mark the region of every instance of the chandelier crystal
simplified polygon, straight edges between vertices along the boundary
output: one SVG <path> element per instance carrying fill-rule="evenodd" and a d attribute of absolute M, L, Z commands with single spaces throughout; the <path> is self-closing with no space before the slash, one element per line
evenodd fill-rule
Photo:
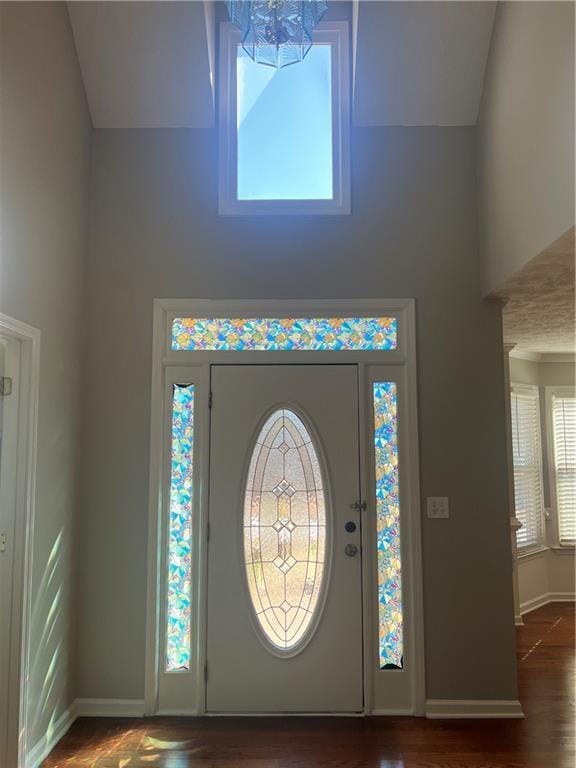
<path fill-rule="evenodd" d="M 230 19 L 242 32 L 242 44 L 244 49 L 255 62 L 279 68 L 302 61 L 312 45 L 312 35 L 314 28 L 326 11 L 327 5 L 326 0 L 226 0 Z"/>

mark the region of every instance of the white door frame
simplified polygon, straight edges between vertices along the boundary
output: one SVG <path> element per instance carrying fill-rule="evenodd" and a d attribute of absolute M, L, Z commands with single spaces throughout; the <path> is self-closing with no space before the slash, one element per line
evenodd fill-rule
<path fill-rule="evenodd" d="M 410 665 L 409 670 L 378 670 L 375 665 L 377 606 L 374 587 L 375 563 L 375 532 L 372 525 L 364 525 L 362 534 L 363 558 L 364 678 L 365 714 L 423 715 L 425 701 L 422 575 L 415 324 L 415 303 L 413 299 L 299 300 L 244 300 L 154 299 L 152 374 L 148 541 L 146 658 L 145 663 L 145 714 L 205 715 L 205 683 L 204 679 L 207 576 L 206 564 L 209 468 L 209 396 L 210 364 L 318 364 L 355 363 L 359 367 L 360 395 L 361 491 L 365 499 L 372 498 L 374 485 L 371 436 L 372 402 L 368 395 L 369 381 L 386 379 L 398 381 L 402 394 L 398 401 L 402 533 L 402 566 L 405 622 L 410 629 L 405 642 L 405 655 Z M 162 648 L 160 618 L 164 587 L 162 563 L 163 529 L 166 517 L 167 497 L 170 405 L 169 392 L 174 381 L 195 384 L 198 434 L 194 452 L 195 491 L 193 529 L 193 555 L 195 587 L 193 621 L 203 630 L 194 635 L 192 669 L 188 672 L 171 674 L 185 675 L 183 683 L 190 692 L 189 706 L 159 704 L 158 693 Z M 301 351 L 279 352 L 245 351 L 171 351 L 171 328 L 174 317 L 289 317 L 394 316 L 398 323 L 398 345 L 394 351 Z M 410 692 L 402 699 L 382 705 L 382 689 L 394 692 L 405 674 L 409 676 Z M 378 675 L 387 675 L 385 687 L 380 682 Z"/>
<path fill-rule="evenodd" d="M 8 684 L 8 765 L 25 766 L 27 750 L 27 695 L 29 660 L 29 630 L 30 624 L 32 563 L 36 477 L 37 435 L 39 392 L 40 330 L 0 313 L 0 335 L 20 342 L 20 366 L 17 462 L 16 512 L 13 548 L 12 608 L 9 618 L 10 626 L 10 656 Z"/>

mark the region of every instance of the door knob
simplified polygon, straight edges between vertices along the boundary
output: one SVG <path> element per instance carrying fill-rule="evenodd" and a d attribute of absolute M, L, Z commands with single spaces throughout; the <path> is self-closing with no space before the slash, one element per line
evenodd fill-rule
<path fill-rule="evenodd" d="M 356 530 L 356 523 L 353 521 L 347 521 L 345 524 L 345 528 L 346 532 L 351 533 L 355 532 Z"/>
<path fill-rule="evenodd" d="M 354 557 L 356 556 L 358 552 L 358 548 L 356 545 L 352 544 L 347 544 L 344 550 L 345 554 L 349 557 Z"/>

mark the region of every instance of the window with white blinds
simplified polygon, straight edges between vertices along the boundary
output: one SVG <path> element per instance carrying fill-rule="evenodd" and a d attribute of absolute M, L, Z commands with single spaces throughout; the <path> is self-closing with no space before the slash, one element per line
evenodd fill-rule
<path fill-rule="evenodd" d="M 554 480 L 556 500 L 556 507 L 560 544 L 573 544 L 576 540 L 576 397 L 574 393 L 564 395 L 553 392 L 551 401 L 552 407 L 552 428 Z"/>
<path fill-rule="evenodd" d="M 517 543 L 519 550 L 535 547 L 544 543 L 544 529 L 541 448 L 539 389 L 526 386 L 513 385 L 511 395 L 511 417 L 514 475 L 515 506 L 516 516 L 523 525 L 517 532 Z"/>

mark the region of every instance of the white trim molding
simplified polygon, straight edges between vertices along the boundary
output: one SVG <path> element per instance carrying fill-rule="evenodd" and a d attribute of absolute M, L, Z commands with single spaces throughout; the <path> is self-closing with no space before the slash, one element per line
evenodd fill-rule
<path fill-rule="evenodd" d="M 38 742 L 28 751 L 24 764 L 26 768 L 37 768 L 50 753 L 68 731 L 78 716 L 76 709 L 76 702 L 73 702 L 70 707 L 63 712 L 54 724 L 50 724 L 46 732 Z"/>
<path fill-rule="evenodd" d="M 80 698 L 75 701 L 76 713 L 76 717 L 99 717 L 122 718 L 139 718 L 144 716 L 145 704 L 143 699 L 118 699 L 96 698 Z"/>
<path fill-rule="evenodd" d="M 574 602 L 576 599 L 576 594 L 573 590 L 572 592 L 548 592 L 526 601 L 520 605 L 520 612 L 522 616 L 541 607 L 550 603 L 559 602 Z"/>
<path fill-rule="evenodd" d="M 465 700 L 427 699 L 426 704 L 426 717 L 432 719 L 519 719 L 525 717 L 519 700 Z"/>
<path fill-rule="evenodd" d="M 505 412 L 506 454 L 506 462 L 508 493 L 508 508 L 510 520 L 510 538 L 512 565 L 514 620 L 516 625 L 522 624 L 519 608 L 519 591 L 517 555 L 517 532 L 522 527 L 522 523 L 516 516 L 513 451 L 511 402 L 510 375 L 510 355 L 513 345 L 504 344 L 503 373 Z"/>
<path fill-rule="evenodd" d="M 345 215 L 351 212 L 350 153 L 350 86 L 349 23 L 345 21 L 328 21 L 317 24 L 312 37 L 314 44 L 326 44 L 332 47 L 332 81 L 331 85 L 332 103 L 332 147 L 333 198 L 329 199 L 277 199 L 273 200 L 239 199 L 237 195 L 237 128 L 236 79 L 237 51 L 242 39 L 241 31 L 232 22 L 222 22 L 220 26 L 219 101 L 219 214 L 226 216 L 251 215 Z"/>
<path fill-rule="evenodd" d="M 561 555 L 576 556 L 576 546 L 569 544 L 564 545 L 555 545 L 548 548 L 550 552 L 555 555 Z"/>
<path fill-rule="evenodd" d="M 77 719 L 83 717 L 130 718 L 139 718 L 144 716 L 144 699 L 113 699 L 81 698 L 75 700 L 60 716 L 55 722 L 50 724 L 41 739 L 28 751 L 22 764 L 26 768 L 37 768 L 66 734 Z"/>
<path fill-rule="evenodd" d="M 518 551 L 516 558 L 518 562 L 523 562 L 542 556 L 544 556 L 547 551 L 548 553 L 548 547 L 540 545 L 536 547 Z"/>
<path fill-rule="evenodd" d="M 572 352 L 568 353 L 542 353 L 540 358 L 540 362 L 545 363 L 570 363 L 574 364 L 576 361 L 576 354 Z"/>
<path fill-rule="evenodd" d="M 163 610 L 165 575 L 165 538 L 172 382 L 194 383 L 198 407 L 195 412 L 199 441 L 195 451 L 195 502 L 196 506 L 194 542 L 198 542 L 194 567 L 194 625 L 205 628 L 207 613 L 207 576 L 206 547 L 208 514 L 209 460 L 209 374 L 211 365 L 294 364 L 351 364 L 358 365 L 360 386 L 361 481 L 363 498 L 372 498 L 373 488 L 370 430 L 370 382 L 380 376 L 399 383 L 399 401 L 401 469 L 403 581 L 407 591 L 404 604 L 406 669 L 397 671 L 377 669 L 377 605 L 370 554 L 364 560 L 364 669 L 365 713 L 425 715 L 424 637 L 417 402 L 415 306 L 414 299 L 249 300 L 155 299 L 152 365 L 148 547 L 147 626 L 144 715 L 181 714 L 196 716 L 205 714 L 206 686 L 204 671 L 206 653 L 204 632 L 197 633 L 192 650 L 193 664 L 188 672 L 165 673 L 163 669 Z M 392 350 L 294 351 L 188 351 L 172 349 L 172 324 L 175 317 L 340 317 L 394 316 L 398 323 L 398 347 Z M 374 553 L 370 538 L 376 526 L 363 526 L 363 548 Z"/>
<path fill-rule="evenodd" d="M 544 394 L 546 455 L 548 468 L 549 500 L 550 506 L 549 519 L 551 524 L 549 533 L 550 549 L 556 553 L 560 551 L 575 553 L 575 545 L 571 542 L 562 543 L 561 539 L 557 489 L 557 477 L 555 455 L 554 421 L 553 406 L 554 397 L 567 398 L 576 397 L 576 389 L 574 385 L 553 385 L 544 387 Z"/>
<path fill-rule="evenodd" d="M 10 663 L 8 685 L 7 764 L 25 766 L 27 757 L 28 713 L 29 649 L 29 633 L 32 596 L 32 559 L 35 511 L 40 360 L 41 332 L 34 327 L 0 313 L 0 334 L 20 342 L 20 405 L 18 423 L 16 510 L 14 530 L 11 614 L 8 618 L 10 631 Z"/>
<path fill-rule="evenodd" d="M 511 348 L 508 355 L 513 358 L 538 363 L 574 363 L 576 359 L 576 354 L 571 352 L 565 353 L 544 353 L 525 350 L 520 349 L 516 346 L 510 344 Z"/>
<path fill-rule="evenodd" d="M 527 351 L 518 349 L 515 345 L 507 345 L 510 346 L 509 356 L 515 359 L 519 359 L 532 362 L 539 362 L 541 357 L 541 353 Z"/>
<path fill-rule="evenodd" d="M 544 547 L 546 540 L 542 443 L 542 420 L 540 390 L 538 386 L 510 381 L 511 432 L 512 440 L 529 446 L 529 452 L 533 459 L 529 465 L 523 462 L 516 466 L 512 455 L 512 468 L 515 488 L 514 497 L 515 506 L 514 515 L 522 524 L 517 532 L 525 528 L 525 534 L 521 536 L 516 535 L 516 555 L 518 560 L 524 553 L 529 553 Z M 532 492 L 532 498 L 524 500 L 527 506 L 523 511 L 524 520 L 519 516 L 524 503 L 516 497 L 517 487 L 516 476 L 519 472 L 521 481 L 527 478 Z M 518 401 L 524 401 L 524 416 L 518 417 Z M 526 408 L 532 409 L 530 416 L 526 413 Z M 519 539 L 527 539 L 523 545 Z"/>

